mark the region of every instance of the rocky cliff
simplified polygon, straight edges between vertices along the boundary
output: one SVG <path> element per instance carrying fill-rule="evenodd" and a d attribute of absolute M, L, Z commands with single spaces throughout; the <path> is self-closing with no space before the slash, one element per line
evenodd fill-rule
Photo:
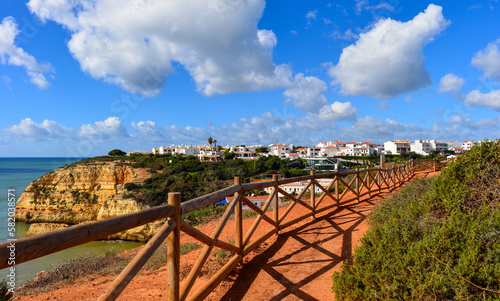
<path fill-rule="evenodd" d="M 139 185 L 150 175 L 140 170 L 136 170 L 120 162 L 88 162 L 68 165 L 46 174 L 29 185 L 18 201 L 16 208 L 16 217 L 18 221 L 32 224 L 27 235 L 33 235 L 77 224 L 138 211 L 149 208 L 148 206 L 136 201 L 136 197 L 123 188 L 125 183 L 134 183 Z M 118 239 L 144 241 L 151 237 L 160 226 L 160 221 L 113 235 L 110 239 Z"/>

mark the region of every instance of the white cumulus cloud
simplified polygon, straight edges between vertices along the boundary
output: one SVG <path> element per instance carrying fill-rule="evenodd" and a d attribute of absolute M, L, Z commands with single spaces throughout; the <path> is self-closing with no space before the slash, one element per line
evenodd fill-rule
<path fill-rule="evenodd" d="M 317 115 L 320 121 L 324 122 L 344 120 L 356 120 L 356 113 L 359 111 L 349 102 L 341 103 L 343 102 L 335 102 L 330 105 L 326 105 L 321 109 Z"/>
<path fill-rule="evenodd" d="M 441 78 L 440 83 L 438 90 L 440 92 L 456 92 L 460 91 L 465 81 L 464 79 L 457 76 L 452 73 L 448 73 L 450 74 L 447 74 Z"/>
<path fill-rule="evenodd" d="M 356 43 L 344 48 L 337 65 L 330 68 L 329 73 L 334 79 L 333 83 L 341 85 L 341 92 L 348 95 L 362 95 L 379 98 L 393 98 L 402 93 L 409 92 L 431 84 L 430 75 L 425 68 L 423 51 L 423 47 L 433 40 L 435 36 L 445 29 L 451 23 L 443 17 L 442 7 L 430 4 L 424 12 L 419 14 L 406 23 L 389 19 L 384 19 L 377 22 L 372 29 L 365 33 L 361 33 Z M 359 5 L 365 1 L 358 1 Z"/>
<path fill-rule="evenodd" d="M 495 90 L 488 93 L 483 93 L 478 90 L 474 90 L 470 92 L 465 96 L 465 102 L 468 106 L 475 107 L 481 106 L 490 108 L 496 111 L 500 111 L 500 90 Z"/>
<path fill-rule="evenodd" d="M 273 62 L 272 52 L 278 40 L 271 30 L 259 30 L 257 26 L 261 18 L 265 5 L 265 0 L 196 0 L 174 1 L 152 0 L 96 0 L 92 1 L 76 0 L 69 1 L 47 0 L 30 0 L 27 5 L 31 11 L 43 20 L 52 20 L 62 25 L 72 33 L 68 46 L 71 53 L 85 71 L 93 77 L 118 86 L 129 92 L 152 96 L 159 93 L 168 75 L 174 71 L 173 63 L 179 63 L 188 71 L 194 80 L 200 93 L 208 96 L 236 92 L 255 91 L 278 88 L 282 84 L 280 76 L 282 66 L 276 66 Z"/>
<path fill-rule="evenodd" d="M 118 117 L 110 117 L 103 121 L 98 121 L 93 124 L 88 124 L 82 125 L 79 131 L 80 136 L 88 139 L 97 140 L 103 140 L 128 137 L 129 136 L 126 129 L 123 125 L 121 121 Z"/>
<path fill-rule="evenodd" d="M 20 32 L 17 26 L 15 19 L 11 17 L 5 17 L 0 24 L 0 63 L 6 65 L 11 65 L 24 67 L 27 73 L 30 78 L 30 82 L 42 89 L 48 89 L 51 85 L 45 77 L 43 73 L 49 73 L 53 70 L 50 64 L 42 63 L 38 63 L 36 59 L 31 55 L 27 53 L 21 48 L 15 45 L 15 38 Z"/>
<path fill-rule="evenodd" d="M 499 49 L 500 43 L 500 39 L 493 42 L 489 43 L 485 49 L 477 52 L 472 59 L 471 64 L 483 71 L 483 76 L 486 78 L 491 78 L 497 81 L 500 81 L 500 53 Z"/>
<path fill-rule="evenodd" d="M 301 73 L 295 75 L 294 81 L 289 83 L 290 87 L 283 93 L 286 97 L 286 103 L 292 103 L 296 107 L 307 112 L 315 112 L 327 104 L 327 99 L 323 94 L 328 88 L 327 84 L 323 81 L 315 77 L 309 76 L 305 76 Z"/>
<path fill-rule="evenodd" d="M 66 127 L 54 121 L 45 119 L 43 122 L 39 123 L 34 122 L 31 118 L 25 118 L 18 124 L 7 128 L 7 131 L 12 133 L 29 139 L 36 140 L 45 140 L 51 138 L 69 138 L 73 136 L 74 130 Z"/>

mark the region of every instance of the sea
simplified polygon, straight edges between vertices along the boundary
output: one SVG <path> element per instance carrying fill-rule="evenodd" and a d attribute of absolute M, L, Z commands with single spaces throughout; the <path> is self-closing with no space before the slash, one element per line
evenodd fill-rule
<path fill-rule="evenodd" d="M 29 228 L 29 224 L 15 222 L 15 232 L 9 225 L 9 208 L 13 207 L 13 200 L 17 201 L 29 184 L 43 175 L 62 166 L 81 160 L 82 158 L 0 158 L 0 242 L 5 242 L 11 239 L 16 239 L 23 238 Z M 15 283 L 17 287 L 28 282 L 33 280 L 40 271 L 50 271 L 73 258 L 85 256 L 99 255 L 109 252 L 117 252 L 138 247 L 142 245 L 141 243 L 115 240 L 116 241 L 96 241 L 88 243 L 39 258 L 28 262 L 15 265 Z M 12 278 L 7 276 L 11 272 L 7 269 L 0 270 L 0 281 L 4 279 L 8 281 Z"/>

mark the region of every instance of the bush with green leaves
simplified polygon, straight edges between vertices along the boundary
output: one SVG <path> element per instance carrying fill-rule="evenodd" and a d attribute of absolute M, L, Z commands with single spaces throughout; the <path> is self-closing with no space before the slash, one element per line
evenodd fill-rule
<path fill-rule="evenodd" d="M 333 274 L 333 288 L 336 300 L 406 300 L 410 299 L 423 300 L 500 300 L 500 211 L 497 207 L 500 203 L 500 142 L 485 142 L 460 157 L 433 180 L 418 180 L 386 200 L 376 207 L 370 217 L 371 228 L 362 239 L 361 245 L 355 250 L 352 264 L 345 262 L 340 271 Z"/>
<path fill-rule="evenodd" d="M 125 156 L 126 154 L 126 153 L 119 149 L 114 149 L 109 152 L 108 151 L 108 156 Z"/>

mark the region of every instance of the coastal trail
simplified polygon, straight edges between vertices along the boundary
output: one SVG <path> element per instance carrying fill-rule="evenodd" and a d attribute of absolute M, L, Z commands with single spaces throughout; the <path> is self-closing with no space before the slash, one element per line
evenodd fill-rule
<path fill-rule="evenodd" d="M 316 219 L 309 218 L 281 231 L 278 236 L 274 235 L 260 246 L 257 250 L 249 254 L 230 274 L 206 299 L 211 301 L 222 300 L 334 300 L 334 295 L 331 290 L 332 282 L 331 277 L 334 271 L 338 271 L 345 260 L 352 260 L 354 248 L 360 244 L 360 240 L 369 227 L 366 219 L 374 206 L 393 192 L 384 191 L 371 197 L 367 195 L 361 199 L 359 203 L 353 202 L 324 213 L 316 215 Z M 114 276 L 97 277 L 93 276 L 68 286 L 33 296 L 22 296 L 17 300 L 95 300 L 107 287 Z M 136 276 L 123 292 L 117 300 L 164 300 L 166 296 L 166 282 L 167 274 L 166 265 L 155 271 L 145 271 Z M 199 248 L 181 257 L 181 271 L 192 265 L 200 252 Z M 416 173 L 414 178 L 431 177 L 440 172 Z M 194 242 L 193 238 L 182 234 L 181 243 Z M 202 226 L 206 230 L 216 227 L 216 220 Z M 194 285 L 201 288 L 203 277 Z M 294 213 L 298 216 L 305 213 L 298 210 Z M 251 223 L 253 219 L 247 219 L 243 223 Z M 137 250 L 125 252 L 137 252 Z M 408 185 L 411 181 L 403 185 Z"/>

